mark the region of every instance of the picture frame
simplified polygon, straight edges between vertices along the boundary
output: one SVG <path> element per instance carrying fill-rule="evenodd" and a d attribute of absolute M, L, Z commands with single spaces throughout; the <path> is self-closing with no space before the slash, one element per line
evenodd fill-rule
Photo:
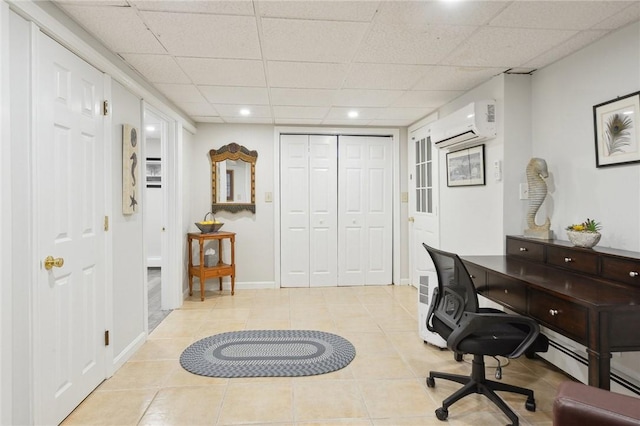
<path fill-rule="evenodd" d="M 162 188 L 162 177 L 161 158 L 153 157 L 148 157 L 146 160 L 146 184 L 147 188 Z"/>
<path fill-rule="evenodd" d="M 593 106 L 594 128 L 596 159 L 596 168 L 636 163 L 640 162 L 640 91 L 639 91 Z"/>
<path fill-rule="evenodd" d="M 446 153 L 447 178 L 447 187 L 472 186 L 485 185 L 485 171 L 484 144 L 472 147 L 463 149 L 456 151 Z"/>

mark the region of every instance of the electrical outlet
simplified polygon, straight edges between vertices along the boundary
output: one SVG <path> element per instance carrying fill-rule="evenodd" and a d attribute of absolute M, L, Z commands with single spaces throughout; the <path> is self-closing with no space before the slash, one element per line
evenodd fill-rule
<path fill-rule="evenodd" d="M 529 197 L 529 191 L 528 184 L 521 183 L 519 186 L 519 199 L 522 200 L 527 200 Z"/>
<path fill-rule="evenodd" d="M 272 198 L 272 192 L 266 192 L 265 195 L 265 202 L 267 203 L 271 203 L 273 201 Z"/>

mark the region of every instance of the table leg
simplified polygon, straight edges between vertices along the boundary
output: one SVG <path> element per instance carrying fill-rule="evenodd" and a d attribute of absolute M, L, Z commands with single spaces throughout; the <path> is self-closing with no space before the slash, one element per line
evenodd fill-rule
<path fill-rule="evenodd" d="M 200 261 L 199 270 L 201 301 L 204 301 L 205 285 L 204 280 L 205 282 L 204 273 L 204 242 L 201 238 L 199 241 L 200 255 Z"/>
<path fill-rule="evenodd" d="M 189 288 L 189 296 L 192 296 L 193 282 L 193 274 L 192 270 L 193 266 L 192 242 L 192 237 L 188 237 L 188 266 Z"/>

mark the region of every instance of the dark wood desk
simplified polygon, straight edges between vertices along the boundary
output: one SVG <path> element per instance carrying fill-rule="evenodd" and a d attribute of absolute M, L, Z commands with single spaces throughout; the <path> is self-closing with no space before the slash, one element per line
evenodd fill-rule
<path fill-rule="evenodd" d="M 507 240 L 507 254 L 503 256 L 462 256 L 480 294 L 518 313 L 532 317 L 541 324 L 587 347 L 589 384 L 606 390 L 610 387 L 610 364 L 611 352 L 640 351 L 640 253 L 611 249 L 586 249 L 574 247 L 568 242 L 554 240 L 548 241 L 509 236 Z"/>

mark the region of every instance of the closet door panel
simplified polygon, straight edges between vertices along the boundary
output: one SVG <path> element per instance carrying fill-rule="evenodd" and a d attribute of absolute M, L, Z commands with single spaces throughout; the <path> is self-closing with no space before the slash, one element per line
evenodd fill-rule
<path fill-rule="evenodd" d="M 309 139 L 309 171 L 310 241 L 309 247 L 310 255 L 310 274 L 309 281 L 311 287 L 322 286 L 337 286 L 337 260 L 338 256 L 337 239 L 337 136 L 321 136 L 311 135 Z"/>
<path fill-rule="evenodd" d="M 281 135 L 281 160 L 280 171 L 281 195 L 281 287 L 309 287 L 309 282 L 309 217 L 309 186 L 308 135 Z"/>

